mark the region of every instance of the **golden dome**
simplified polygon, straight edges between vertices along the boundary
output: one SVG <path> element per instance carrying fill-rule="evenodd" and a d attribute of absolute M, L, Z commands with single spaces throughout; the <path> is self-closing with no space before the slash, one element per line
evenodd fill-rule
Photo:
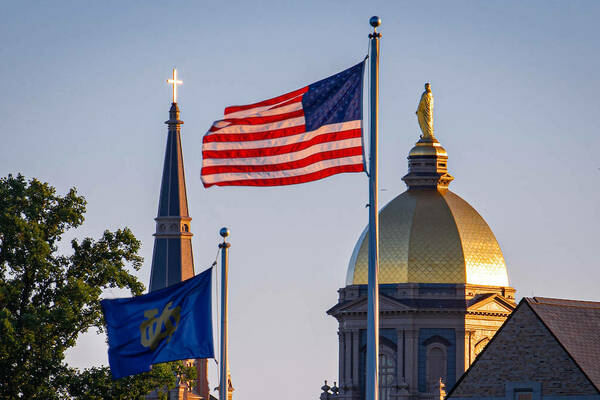
<path fill-rule="evenodd" d="M 508 286 L 508 275 L 502 252 L 492 231 L 478 212 L 460 197 L 448 190 L 439 190 L 432 188 L 412 188 L 396 197 L 380 211 L 380 242 L 379 283 L 384 284 L 411 283 L 427 283 L 470 284 L 496 286 Z M 367 284 L 368 256 L 368 236 L 365 228 L 356 245 L 351 258 L 347 275 L 347 285 L 358 284 Z"/>

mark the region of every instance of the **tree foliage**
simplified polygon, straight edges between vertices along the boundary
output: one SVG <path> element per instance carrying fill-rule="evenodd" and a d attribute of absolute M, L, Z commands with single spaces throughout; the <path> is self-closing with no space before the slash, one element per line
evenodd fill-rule
<path fill-rule="evenodd" d="M 60 253 L 58 245 L 66 231 L 80 226 L 84 220 L 86 201 L 72 188 L 63 196 L 58 195 L 52 186 L 34 179 L 27 181 L 21 174 L 0 178 L 0 398 L 58 399 L 63 398 L 139 398 L 141 394 L 157 387 L 151 385 L 173 386 L 175 382 L 173 368 L 180 364 L 169 364 L 156 368 L 152 372 L 120 381 L 111 381 L 107 368 L 94 368 L 82 372 L 69 368 L 64 361 L 65 351 L 74 346 L 79 335 L 92 327 L 101 332 L 104 325 L 99 299 L 103 290 L 109 288 L 127 289 L 134 295 L 142 294 L 145 286 L 129 271 L 141 268 L 142 258 L 137 254 L 141 244 L 127 227 L 113 232 L 107 230 L 97 239 L 88 238 L 71 240 L 71 250 L 68 255 Z M 104 397 L 111 389 L 119 395 Z"/>
<path fill-rule="evenodd" d="M 175 362 L 153 365 L 150 372 L 123 378 L 113 382 L 108 367 L 91 368 L 81 372 L 73 370 L 66 385 L 70 398 L 92 400 L 115 399 L 141 399 L 151 391 L 159 388 L 157 392 L 158 398 L 168 399 L 167 389 L 173 388 L 177 382 L 177 375 L 192 388 L 196 377 L 196 368 L 186 365 L 183 361 Z"/>

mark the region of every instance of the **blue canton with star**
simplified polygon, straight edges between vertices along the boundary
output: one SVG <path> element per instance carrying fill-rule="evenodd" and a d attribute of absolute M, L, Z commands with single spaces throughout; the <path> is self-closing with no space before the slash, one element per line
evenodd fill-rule
<path fill-rule="evenodd" d="M 313 131 L 324 125 L 356 120 L 362 120 L 362 96 L 364 61 L 354 66 L 337 74 L 317 82 L 309 85 L 309 89 L 303 96 L 302 103 L 305 115 L 305 119 L 306 131 Z"/>

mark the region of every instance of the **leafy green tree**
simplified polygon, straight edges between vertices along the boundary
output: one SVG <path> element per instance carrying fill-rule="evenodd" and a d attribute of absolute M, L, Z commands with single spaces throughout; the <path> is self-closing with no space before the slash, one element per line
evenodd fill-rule
<path fill-rule="evenodd" d="M 178 376 L 186 382 L 191 387 L 195 381 L 196 375 L 196 369 L 180 361 L 155 365 L 150 372 L 138 375 L 122 378 L 116 381 L 112 380 L 109 369 L 105 367 L 88 369 L 82 372 L 73 370 L 68 380 L 67 385 L 69 396 L 74 399 L 96 400 L 111 399 L 141 399 L 152 390 L 160 388 L 157 392 L 159 398 L 167 399 L 167 390 L 174 387 Z"/>
<path fill-rule="evenodd" d="M 99 239 L 86 238 L 71 241 L 71 252 L 67 256 L 58 251 L 58 245 L 65 231 L 80 226 L 84 220 L 86 201 L 72 188 L 63 196 L 58 195 L 52 186 L 34 179 L 27 181 L 21 174 L 0 179 L 0 398 L 54 399 L 67 398 L 109 398 L 136 399 L 157 387 L 173 387 L 175 380 L 174 368 L 181 368 L 181 363 L 167 364 L 148 373 L 112 382 L 107 368 L 94 368 L 82 372 L 69 368 L 64 361 L 65 351 L 74 346 L 79 335 L 92 328 L 102 333 L 103 320 L 99 298 L 105 288 L 127 289 L 134 295 L 142 294 L 145 286 L 129 271 L 141 268 L 142 258 L 137 254 L 141 244 L 127 228 L 113 232 L 105 231 Z"/>

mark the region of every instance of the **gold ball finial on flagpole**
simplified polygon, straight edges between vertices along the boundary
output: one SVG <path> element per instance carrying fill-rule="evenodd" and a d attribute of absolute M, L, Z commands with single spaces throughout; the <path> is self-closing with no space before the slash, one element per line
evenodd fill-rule
<path fill-rule="evenodd" d="M 222 238 L 227 238 L 229 236 L 230 232 L 228 228 L 226 227 L 224 227 L 220 229 L 220 236 L 224 237 Z"/>
<path fill-rule="evenodd" d="M 377 16 L 372 16 L 369 21 L 370 24 L 373 28 L 373 33 L 369 34 L 369 38 L 372 39 L 377 39 L 381 37 L 381 34 L 377 32 L 377 28 L 381 25 L 381 18 Z"/>
<path fill-rule="evenodd" d="M 381 18 L 377 16 L 372 16 L 374 17 L 371 17 L 369 22 L 372 27 L 375 28 L 379 27 L 381 24 Z"/>

